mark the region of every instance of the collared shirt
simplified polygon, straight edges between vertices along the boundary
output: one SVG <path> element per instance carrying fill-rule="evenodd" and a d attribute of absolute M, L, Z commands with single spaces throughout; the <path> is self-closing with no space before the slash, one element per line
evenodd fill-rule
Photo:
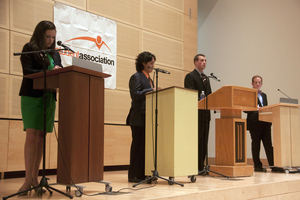
<path fill-rule="evenodd" d="M 153 83 L 152 79 L 151 79 L 149 74 L 144 70 L 142 70 L 142 71 L 149 81 L 151 86 L 152 87 L 153 87 Z"/>
<path fill-rule="evenodd" d="M 263 103 L 263 99 L 261 94 L 259 92 L 258 94 L 258 98 L 261 103 L 262 106 L 264 106 Z"/>
<path fill-rule="evenodd" d="M 207 77 L 206 76 L 203 72 L 201 72 L 196 68 L 195 68 L 197 72 L 198 72 L 200 76 L 203 80 L 204 81 L 205 81 Z M 203 75 L 204 75 L 204 76 L 203 77 Z"/>
<path fill-rule="evenodd" d="M 207 78 L 203 72 L 201 72 L 196 68 L 195 67 L 196 70 L 199 74 L 203 82 L 205 89 L 206 87 L 206 80 Z M 203 77 L 203 75 L 204 75 L 204 76 Z"/>
<path fill-rule="evenodd" d="M 196 68 L 195 67 L 196 70 L 199 74 L 202 79 L 202 72 L 201 72 Z"/>

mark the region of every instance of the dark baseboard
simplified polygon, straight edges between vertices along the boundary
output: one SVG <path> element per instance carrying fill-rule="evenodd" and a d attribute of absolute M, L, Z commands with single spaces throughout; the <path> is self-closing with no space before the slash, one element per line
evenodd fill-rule
<path fill-rule="evenodd" d="M 129 170 L 129 165 L 120 165 L 116 166 L 104 166 L 104 171 L 116 171 Z"/>
<path fill-rule="evenodd" d="M 11 172 L 1 172 L 5 175 L 3 176 L 3 175 L 1 176 L 5 179 L 16 178 L 20 178 L 25 177 L 25 171 L 13 171 Z M 129 165 L 118 165 L 116 166 L 104 166 L 104 171 L 120 171 L 127 170 L 129 169 Z M 55 175 L 57 174 L 57 170 L 55 169 L 46 169 L 45 171 L 45 175 Z M 215 158 L 209 157 L 208 160 L 208 164 L 210 165 L 214 165 L 215 163 Z M 261 159 L 263 166 L 268 166 L 268 164 L 267 159 Z M 253 165 L 253 163 L 252 158 L 248 158 L 247 161 L 247 165 Z M 42 170 L 39 171 L 39 176 L 41 176 L 43 175 Z"/>
<path fill-rule="evenodd" d="M 12 171 L 10 172 L 4 172 L 4 179 L 15 178 L 20 178 L 25 177 L 25 171 Z M 56 175 L 57 171 L 56 169 L 46 169 L 45 171 L 45 175 Z M 43 174 L 42 170 L 39 171 L 39 176 L 42 176 Z"/>
<path fill-rule="evenodd" d="M 208 164 L 210 165 L 214 165 L 215 163 L 215 157 L 209 157 L 208 160 Z M 261 158 L 263 159 L 260 159 L 264 167 L 265 166 L 269 166 L 268 163 L 267 159 Z M 247 158 L 247 165 L 253 165 L 253 161 L 252 158 Z"/>
<path fill-rule="evenodd" d="M 2 172 L 4 175 L 4 179 L 17 178 L 21 178 L 25 177 L 25 171 L 11 171 L 7 172 Z M 127 170 L 129 169 L 129 165 L 121 165 L 119 166 L 104 166 L 104 171 L 118 171 Z M 55 175 L 57 174 L 57 170 L 55 169 L 47 169 L 46 168 L 45 173 L 46 176 L 51 175 Z M 41 169 L 39 172 L 39 176 L 43 176 L 43 172 Z"/>

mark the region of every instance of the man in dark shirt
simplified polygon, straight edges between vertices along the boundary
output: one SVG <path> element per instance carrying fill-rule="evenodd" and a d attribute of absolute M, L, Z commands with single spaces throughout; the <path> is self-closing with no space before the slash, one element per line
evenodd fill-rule
<path fill-rule="evenodd" d="M 262 167 L 262 163 L 260 160 L 260 149 L 261 141 L 262 141 L 264 146 L 269 166 L 274 166 L 273 149 L 271 135 L 271 126 L 272 124 L 268 122 L 259 121 L 258 118 L 258 111 L 252 111 L 250 112 L 246 112 L 247 114 L 247 128 L 250 132 L 251 137 L 252 141 L 251 146 L 253 162 L 254 162 L 254 171 L 259 172 L 266 172 L 266 169 Z M 260 107 L 267 106 L 268 104 L 267 99 L 267 95 L 260 90 L 261 86 L 262 86 L 263 80 L 261 76 L 257 75 L 252 77 L 252 84 L 253 88 L 258 90 L 258 105 L 257 109 L 259 110 Z"/>
<path fill-rule="evenodd" d="M 203 90 L 206 97 L 207 96 L 212 93 L 211 92 L 211 88 L 210 83 L 208 78 L 203 72 L 203 71 L 206 67 L 206 59 L 205 55 L 201 54 L 197 54 L 194 58 L 194 61 L 195 69 L 191 72 L 186 75 L 184 82 L 184 87 L 196 90 L 198 90 L 198 101 L 200 100 L 200 96 L 202 92 Z M 210 114 L 210 110 L 198 110 L 198 173 L 203 172 L 205 156 L 207 155 L 207 148 L 210 121 L 211 117 Z"/>

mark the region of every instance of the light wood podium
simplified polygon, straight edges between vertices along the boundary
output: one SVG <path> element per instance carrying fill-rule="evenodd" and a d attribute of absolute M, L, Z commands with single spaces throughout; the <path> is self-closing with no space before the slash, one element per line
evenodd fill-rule
<path fill-rule="evenodd" d="M 103 180 L 103 167 L 104 145 L 104 78 L 108 77 L 111 75 L 75 66 L 71 66 L 60 69 L 47 71 L 46 76 L 47 86 L 50 90 L 54 88 L 59 88 L 59 129 L 58 140 L 62 155 L 58 149 L 57 174 L 57 183 L 71 185 L 73 184 L 68 174 L 69 173 L 75 184 L 79 183 Z M 34 89 L 43 89 L 44 83 L 43 73 L 35 73 L 24 77 L 34 79 Z"/>
<path fill-rule="evenodd" d="M 255 89 L 229 85 L 228 86 L 224 86 L 198 102 L 198 109 L 220 110 L 220 119 L 216 119 L 215 130 L 216 139 L 215 143 L 216 149 L 215 148 L 216 165 L 211 165 L 210 170 L 230 177 L 249 176 L 253 175 L 253 166 L 247 166 L 246 129 L 246 119 L 241 119 L 242 111 L 249 110 L 255 110 L 257 107 L 257 90 Z M 213 176 L 217 174 L 211 173 L 209 174 Z M 206 100 L 207 102 L 207 108 L 206 105 Z"/>
<path fill-rule="evenodd" d="M 171 87 L 158 91 L 158 116 L 157 139 L 157 170 L 160 176 L 166 176 L 173 177 L 177 176 L 194 175 L 198 174 L 198 131 L 197 133 L 198 125 L 197 126 L 198 121 L 197 100 L 198 92 L 194 90 L 177 87 Z M 145 174 L 151 176 L 154 169 L 155 120 L 156 96 L 155 92 L 146 93 L 146 123 Z"/>
<path fill-rule="evenodd" d="M 259 111 L 259 120 L 273 123 L 272 124 L 273 136 L 274 162 L 274 167 L 280 167 L 284 168 L 299 167 L 300 165 L 300 142 L 299 109 L 300 105 L 294 104 L 279 103 L 269 106 L 261 107 Z"/>

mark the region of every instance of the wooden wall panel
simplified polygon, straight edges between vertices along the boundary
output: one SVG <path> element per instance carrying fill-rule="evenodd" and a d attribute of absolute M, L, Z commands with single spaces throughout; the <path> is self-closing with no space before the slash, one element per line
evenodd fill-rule
<path fill-rule="evenodd" d="M 184 3 L 184 14 L 189 16 L 190 14 L 191 11 L 191 17 L 197 19 L 198 5 L 197 0 L 185 0 L 183 1 Z M 197 35 L 197 32 L 195 32 L 195 35 Z"/>
<path fill-rule="evenodd" d="M 105 165 L 124 165 L 129 164 L 129 155 L 131 139 L 131 132 L 130 127 L 124 126 L 130 107 L 131 102 L 128 85 L 130 76 L 135 72 L 135 58 L 141 51 L 150 51 L 157 56 L 156 67 L 170 71 L 171 75 L 159 74 L 159 86 L 163 88 L 174 86 L 183 86 L 183 80 L 186 74 L 194 68 L 192 59 L 197 52 L 197 0 L 25 0 L 0 0 L 0 44 L 8 54 L 0 58 L 0 82 L 3 87 L 0 96 L 0 118 L 21 119 L 9 121 L 8 137 L 9 143 L 7 171 L 24 170 L 23 150 L 25 135 L 22 130 L 23 126 L 21 116 L 19 91 L 23 74 L 19 56 L 12 56 L 16 52 L 22 52 L 23 45 L 29 41 L 37 23 L 43 20 L 53 21 L 53 7 L 56 1 L 117 21 L 117 62 L 118 60 L 116 90 L 105 89 L 105 124 Z M 56 168 L 57 148 L 56 136 L 52 133 L 47 135 L 47 168 Z M 55 119 L 58 120 L 58 103 Z"/>
<path fill-rule="evenodd" d="M 156 55 L 156 63 L 162 65 L 168 66 L 173 68 L 182 69 L 183 67 L 183 43 L 179 41 L 147 32 L 143 32 L 143 51 L 148 51 Z"/>
<path fill-rule="evenodd" d="M 123 126 L 105 125 L 104 130 L 104 165 L 106 166 L 121 165 L 129 165 L 130 156 L 131 136 L 131 130 L 129 126 Z"/>
<path fill-rule="evenodd" d="M 150 30 L 155 32 L 178 40 L 182 40 L 183 38 L 183 16 L 182 14 L 170 9 L 161 6 L 152 2 L 147 1 L 143 1 L 143 28 L 147 30 Z"/>
<path fill-rule="evenodd" d="M 23 76 L 22 67 L 20 60 L 20 56 L 14 56 L 13 53 L 21 53 L 24 45 L 30 41 L 31 36 L 11 31 L 11 35 L 10 52 L 10 74 L 19 75 Z"/>
<path fill-rule="evenodd" d="M 0 27 L 4 28 L 9 29 L 9 0 L 1 0 L 0 3 Z"/>
<path fill-rule="evenodd" d="M 55 0 L 55 2 L 59 2 L 73 7 L 78 8 L 82 10 L 85 10 L 86 12 L 86 0 Z"/>
<path fill-rule="evenodd" d="M 0 73 L 9 73 L 9 60 L 10 56 L 9 55 L 9 31 L 5 29 L 0 28 L 0 45 L 1 49 L 0 64 Z"/>
<path fill-rule="evenodd" d="M 130 93 L 127 91 L 107 90 L 105 90 L 105 115 L 104 120 L 105 118 L 105 123 L 114 124 L 126 124 L 126 120 L 131 104 Z"/>
<path fill-rule="evenodd" d="M 46 140 L 46 149 L 45 156 L 46 154 L 45 158 L 46 156 L 45 165 L 45 169 L 49 169 L 50 167 L 50 157 L 51 159 L 50 155 L 51 151 L 50 148 L 51 138 L 52 134 L 51 136 L 52 133 L 47 133 Z M 44 168 L 43 167 L 43 163 L 41 160 L 40 169 Z"/>
<path fill-rule="evenodd" d="M 195 18 L 191 18 L 190 20 L 189 16 L 184 15 L 184 28 L 183 51 L 184 66 L 184 70 L 191 71 L 195 68 L 193 61 L 194 57 L 197 53 L 197 35 L 194 33 L 197 33 L 197 19 Z"/>
<path fill-rule="evenodd" d="M 87 2 L 87 11 L 93 13 L 97 14 L 101 16 L 121 22 L 129 24 L 136 26 L 140 26 L 141 22 L 140 21 L 141 12 L 140 5 L 142 1 L 138 0 L 131 1 L 125 0 L 117 0 L 119 1 L 113 0 L 90 0 L 88 1 Z"/>
<path fill-rule="evenodd" d="M 117 39 L 118 37 L 117 46 L 117 52 L 119 56 L 123 56 L 130 57 L 135 59 L 137 55 L 141 52 L 142 46 L 142 39 L 141 30 L 131 26 L 126 25 L 121 23 L 117 23 Z M 118 66 L 121 66 L 119 63 L 118 64 Z"/>
<path fill-rule="evenodd" d="M 9 126 L 9 141 L 8 146 L 9 144 L 8 153 L 8 158 L 7 162 L 8 162 L 7 170 L 10 171 L 18 171 L 23 170 L 25 169 L 24 158 L 24 146 L 26 137 L 26 133 L 23 130 L 23 125 L 22 121 L 11 120 Z"/>
<path fill-rule="evenodd" d="M 9 85 L 9 118 L 18 119 L 22 119 L 21 112 L 20 99 L 19 92 L 22 80 L 22 77 L 18 76 L 10 76 Z"/>
<path fill-rule="evenodd" d="M 166 67 L 165 66 L 155 65 L 156 68 L 160 68 L 166 70 L 170 72 L 170 74 L 167 74 L 159 73 L 158 78 L 158 86 L 162 88 L 165 88 L 173 86 L 183 87 L 183 81 L 185 76 L 184 75 L 182 70 L 175 69 Z M 153 81 L 156 83 L 156 80 Z M 151 79 L 153 76 L 152 74 Z"/>
<path fill-rule="evenodd" d="M 8 171 L 7 170 L 7 165 L 8 147 L 8 136 L 9 130 L 8 132 L 9 126 L 9 120 L 0 120 L 0 172 Z"/>
<path fill-rule="evenodd" d="M 183 12 L 183 1 L 181 0 L 151 0 L 151 1 L 160 3 L 164 5 L 165 6 L 169 6 L 169 7 L 177 10 L 181 12 Z"/>
<path fill-rule="evenodd" d="M 117 69 L 117 76 L 116 83 L 117 87 L 115 87 L 119 90 L 124 90 L 129 92 L 129 80 L 132 75 L 136 72 L 135 64 L 135 60 L 121 57 L 117 57 L 117 62 L 119 67 Z"/>
<path fill-rule="evenodd" d="M 46 0 L 11 0 L 10 3 L 10 29 L 15 31 L 24 33 L 29 34 L 31 35 L 33 32 L 35 27 L 40 21 L 45 20 L 53 21 L 53 9 L 54 1 Z"/>
<path fill-rule="evenodd" d="M 0 86 L 1 84 L 0 91 L 0 117 L 3 118 L 8 118 L 9 114 L 9 88 L 10 90 L 9 84 L 10 84 L 9 80 L 10 76 L 6 74 L 0 74 Z"/>
<path fill-rule="evenodd" d="M 57 121 L 58 121 L 59 117 L 58 118 L 59 108 L 59 91 L 58 93 L 59 89 L 57 89 L 57 98 L 56 105 L 55 116 L 54 120 Z"/>
<path fill-rule="evenodd" d="M 26 133 L 23 129 L 23 122 L 20 120 L 10 120 L 9 125 L 8 153 L 7 168 L 8 171 L 18 171 L 25 170 L 24 153 L 24 146 L 26 138 Z M 48 133 L 47 135 L 46 142 L 46 160 L 49 155 L 49 146 L 50 142 L 49 141 L 50 137 Z M 49 162 L 47 159 L 46 161 L 46 169 L 48 165 L 49 167 Z M 43 163 L 41 161 L 40 169 L 42 169 L 42 165 Z"/>
<path fill-rule="evenodd" d="M 55 128 L 52 133 L 48 133 L 47 135 L 48 135 L 47 139 L 49 143 L 47 150 L 49 153 L 49 154 L 48 158 L 46 158 L 49 165 L 47 165 L 47 168 L 52 169 L 56 169 L 57 167 L 57 163 L 58 145 L 57 138 L 55 137 L 58 137 L 58 124 L 56 121 L 55 126 Z"/>

